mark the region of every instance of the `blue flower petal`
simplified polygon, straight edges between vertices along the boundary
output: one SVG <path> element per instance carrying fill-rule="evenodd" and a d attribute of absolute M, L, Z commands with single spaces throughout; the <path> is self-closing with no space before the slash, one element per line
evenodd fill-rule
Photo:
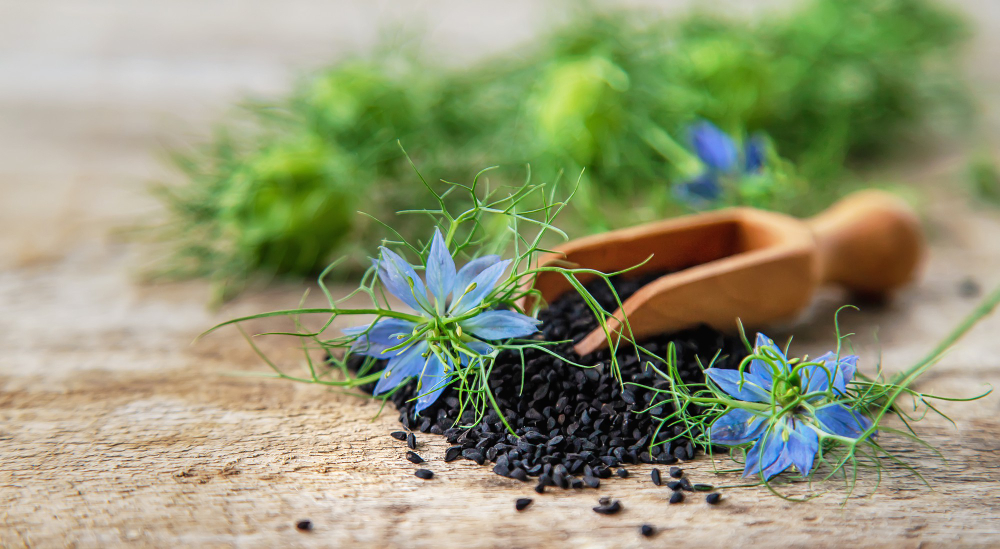
<path fill-rule="evenodd" d="M 435 298 L 437 310 L 443 313 L 448 294 L 452 291 L 456 276 L 456 265 L 438 228 L 435 232 L 429 252 L 426 267 L 426 282 L 429 289 Z"/>
<path fill-rule="evenodd" d="M 763 168 L 765 161 L 765 140 L 759 136 L 753 136 L 746 143 L 744 149 L 744 169 L 746 173 L 757 173 Z"/>
<path fill-rule="evenodd" d="M 809 425 L 801 421 L 791 420 L 792 428 L 790 432 L 785 451 L 788 455 L 791 461 L 803 476 L 807 476 L 812 469 L 819 447 L 819 439 L 817 434 Z"/>
<path fill-rule="evenodd" d="M 378 275 L 383 284 L 390 293 L 417 311 L 430 310 L 426 289 L 422 281 L 412 266 L 397 254 L 382 246 L 381 251 L 382 259 L 379 263 Z"/>
<path fill-rule="evenodd" d="M 689 131 L 690 142 L 695 152 L 702 162 L 711 169 L 723 172 L 731 172 L 736 166 L 738 155 L 737 147 L 731 137 L 710 122 L 704 121 L 692 126 Z"/>
<path fill-rule="evenodd" d="M 426 341 L 419 341 L 400 354 L 390 359 L 377 384 L 373 394 L 378 395 L 393 389 L 406 379 L 420 374 L 426 361 L 422 354 L 428 350 L 428 345 Z"/>
<path fill-rule="evenodd" d="M 421 374 L 415 410 L 418 414 L 436 401 L 449 382 L 449 377 L 447 374 L 447 369 L 441 359 L 433 354 L 429 356 Z"/>
<path fill-rule="evenodd" d="M 387 349 L 399 345 L 403 341 L 396 337 L 401 334 L 410 335 L 416 324 L 412 322 L 393 318 L 380 318 L 374 325 L 370 324 L 342 329 L 343 334 L 351 336 L 361 334 L 351 345 L 351 351 L 360 354 L 380 358 L 388 358 L 383 352 Z"/>
<path fill-rule="evenodd" d="M 781 435 L 782 426 L 779 424 L 761 434 L 761 435 L 747 453 L 743 477 L 749 477 L 764 473 L 773 465 L 777 463 L 784 449 L 784 442 Z M 790 465 L 790 461 L 781 470 Z"/>
<path fill-rule="evenodd" d="M 452 315 L 461 315 L 478 306 L 493 289 L 507 267 L 511 263 L 510 259 L 491 265 L 478 274 L 465 289 L 459 290 L 457 287 L 453 298 L 450 311 Z"/>
<path fill-rule="evenodd" d="M 674 186 L 673 191 L 678 200 L 692 206 L 700 206 L 717 200 L 722 195 L 722 187 L 716 175 L 710 172 L 707 172 L 694 179 Z"/>
<path fill-rule="evenodd" d="M 773 357 L 779 369 L 785 372 L 790 370 L 784 353 L 768 336 L 758 332 L 753 353 L 759 355 L 764 354 Z M 772 367 L 768 363 L 761 359 L 752 359 L 749 369 L 751 373 L 757 374 L 768 380 L 772 379 L 774 373 Z"/>
<path fill-rule="evenodd" d="M 459 323 L 464 330 L 486 340 L 499 340 L 518 337 L 525 337 L 538 331 L 537 325 L 541 322 L 526 315 L 513 311 L 487 311 Z"/>
<path fill-rule="evenodd" d="M 849 438 L 857 438 L 871 427 L 872 421 L 861 413 L 851 410 L 839 403 L 832 403 L 816 409 L 814 416 L 819 422 L 822 429 L 832 434 Z"/>
<path fill-rule="evenodd" d="M 491 354 L 493 352 L 493 348 L 488 344 L 484 342 L 478 341 L 469 341 L 467 344 L 468 347 L 478 354 L 483 356 Z M 467 355 L 463 355 L 462 360 L 463 365 L 467 365 L 469 357 Z"/>
<path fill-rule="evenodd" d="M 729 395 L 740 400 L 752 402 L 771 402 L 770 387 L 770 381 L 756 374 L 745 371 L 741 374 L 738 370 L 730 370 L 715 368 L 705 370 L 707 376 Z"/>
<path fill-rule="evenodd" d="M 734 408 L 721 416 L 710 426 L 710 438 L 712 443 L 731 446 L 741 445 L 757 439 L 767 424 L 767 420 L 744 409 Z"/>
<path fill-rule="evenodd" d="M 813 360 L 823 364 L 823 366 L 804 366 L 801 371 L 803 387 L 807 392 L 825 392 L 832 388 L 843 395 L 846 391 L 847 383 L 852 380 L 856 372 L 858 356 L 853 355 L 843 356 L 838 361 L 835 353 L 829 352 Z M 818 395 L 809 400 L 815 400 L 820 397 Z"/>
<path fill-rule="evenodd" d="M 452 301 L 456 300 L 467 291 L 474 278 L 490 266 L 499 262 L 502 259 L 496 255 L 486 255 L 468 262 L 458 271 L 453 283 Z"/>

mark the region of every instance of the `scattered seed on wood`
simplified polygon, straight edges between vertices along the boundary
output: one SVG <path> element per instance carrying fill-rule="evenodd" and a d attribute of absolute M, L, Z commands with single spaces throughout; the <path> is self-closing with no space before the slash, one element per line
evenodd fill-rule
<path fill-rule="evenodd" d="M 433 478 L 434 474 L 433 472 L 427 469 L 417 469 L 414 474 L 419 478 L 426 480 Z"/>
<path fill-rule="evenodd" d="M 313 530 L 313 525 L 312 521 L 307 519 L 303 519 L 296 522 L 296 529 L 305 532 Z"/>
<path fill-rule="evenodd" d="M 671 494 L 669 501 L 670 504 L 674 504 L 683 502 L 685 497 L 683 492 L 680 491 L 676 491 Z"/>
<path fill-rule="evenodd" d="M 681 489 L 681 482 L 679 481 L 669 481 L 667 484 L 668 488 L 672 490 L 676 491 Z"/>
<path fill-rule="evenodd" d="M 592 509 L 599 514 L 611 515 L 616 514 L 622 510 L 622 506 L 618 500 L 612 500 L 609 504 L 605 505 L 601 505 Z"/>
<path fill-rule="evenodd" d="M 719 503 L 721 499 L 721 493 L 711 493 L 706 496 L 706 502 L 709 504 L 714 505 Z"/>
<path fill-rule="evenodd" d="M 604 506 L 610 504 L 611 500 L 611 498 L 607 496 L 601 496 L 598 501 L 599 505 Z"/>
<path fill-rule="evenodd" d="M 412 450 L 416 448 L 416 440 L 415 436 L 412 432 L 408 434 L 406 438 L 407 446 Z"/>
<path fill-rule="evenodd" d="M 406 459 L 411 462 L 415 464 L 419 464 L 424 462 L 424 459 L 414 452 L 412 451 L 406 451 Z"/>
<path fill-rule="evenodd" d="M 536 493 L 541 494 L 545 493 L 545 485 L 544 483 L 540 483 L 536 485 L 534 489 Z"/>
<path fill-rule="evenodd" d="M 619 468 L 617 471 L 617 476 L 621 478 L 628 478 L 629 474 L 628 470 L 624 468 Z"/>
<path fill-rule="evenodd" d="M 446 462 L 450 462 L 458 459 L 461 455 L 463 449 L 462 446 L 452 446 L 447 449 L 445 453 L 444 460 Z"/>
<path fill-rule="evenodd" d="M 659 486 L 661 485 L 661 478 L 660 471 L 654 467 L 651 472 L 651 478 L 654 485 Z"/>
<path fill-rule="evenodd" d="M 643 524 L 640 528 L 641 535 L 645 537 L 651 537 L 657 532 L 653 526 L 647 524 Z"/>
<path fill-rule="evenodd" d="M 516 500 L 515 507 L 517 511 L 521 511 L 528 507 L 534 501 L 530 498 L 521 498 Z"/>
<path fill-rule="evenodd" d="M 689 479 L 685 478 L 683 478 L 678 481 L 680 484 L 681 489 L 688 491 L 694 491 L 694 489 Z"/>
<path fill-rule="evenodd" d="M 390 433 L 390 437 L 391 436 L 396 439 L 401 441 L 405 441 L 407 438 L 407 433 L 403 431 L 397 431 Z"/>
<path fill-rule="evenodd" d="M 670 476 L 677 479 L 681 478 L 684 474 L 683 470 L 679 467 L 671 467 L 669 471 Z"/>

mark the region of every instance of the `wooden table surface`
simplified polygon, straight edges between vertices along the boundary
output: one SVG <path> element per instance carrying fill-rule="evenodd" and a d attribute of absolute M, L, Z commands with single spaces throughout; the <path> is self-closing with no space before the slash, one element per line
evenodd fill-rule
<path fill-rule="evenodd" d="M 203 282 L 148 286 L 135 283 L 142 249 L 112 236 L 113 228 L 156 215 L 156 205 L 142 193 L 146 180 L 177 177 L 162 163 L 162 143 L 195 137 L 241 92 L 278 92 L 295 71 L 372 42 L 379 21 L 400 16 L 388 2 L 216 2 L 161 0 L 142 2 L 0 1 L 0 547 L 216 546 L 221 547 L 331 546 L 650 547 L 687 543 L 723 547 L 762 546 L 995 546 L 1000 544 L 1000 394 L 972 403 L 943 403 L 955 426 L 934 417 L 920 424 L 920 432 L 949 458 L 943 463 L 926 450 L 885 437 L 884 443 L 917 464 L 932 488 L 893 468 L 873 496 L 848 499 L 836 483 L 813 486 L 830 492 L 807 504 L 788 503 L 758 488 L 729 490 L 722 504 L 711 508 L 698 496 L 681 505 L 667 505 L 668 490 L 651 485 L 648 466 L 633 467 L 631 478 L 606 480 L 599 491 L 551 491 L 543 495 L 465 460 L 443 464 L 444 439 L 421 434 L 418 451 L 437 474 L 430 482 L 415 478 L 403 445 L 387 435 L 398 427 L 394 412 L 377 417 L 375 403 L 317 387 L 231 376 L 233 372 L 266 371 L 234 330 L 224 330 L 192 346 L 194 335 L 221 319 L 295 304 L 303 287 L 289 285 L 246 296 L 217 312 L 204 309 L 208 289 Z M 962 155 L 944 146 L 893 167 L 891 174 L 924 189 L 933 247 L 922 280 L 892 303 L 845 316 L 845 326 L 855 332 L 863 370 L 871 371 L 879 355 L 889 372 L 911 365 L 975 305 L 958 288 L 969 277 L 988 290 L 1000 283 L 1000 214 L 975 208 L 957 191 Z M 423 14 L 441 51 L 465 44 L 482 53 L 528 37 L 543 10 L 524 0 L 494 11 L 456 1 L 420 3 L 402 14 Z M 954 398 L 1000 385 L 999 314 L 984 321 L 922 381 L 919 388 Z M 1000 12 L 989 0 L 962 1 L 984 31 L 970 54 L 970 77 L 984 99 L 985 135 L 995 139 L 1000 77 L 988 60 L 995 59 Z M 793 327 L 796 351 L 814 353 L 832 344 L 832 312 L 842 295 L 830 291 Z M 684 466 L 695 481 L 723 483 L 704 456 Z M 300 362 L 289 341 L 265 340 L 263 346 L 292 368 Z M 602 494 L 621 499 L 626 510 L 615 517 L 590 511 Z M 295 521 L 308 517 L 316 526 L 310 534 L 295 531 Z M 643 522 L 662 530 L 651 540 L 638 535 Z M 518 514 L 514 499 L 534 496 L 534 505 Z"/>

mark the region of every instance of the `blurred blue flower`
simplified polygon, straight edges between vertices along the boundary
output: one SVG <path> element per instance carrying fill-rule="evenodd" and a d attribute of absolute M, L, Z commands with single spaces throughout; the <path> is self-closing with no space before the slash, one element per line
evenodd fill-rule
<path fill-rule="evenodd" d="M 823 433 L 854 439 L 858 438 L 873 425 L 869 418 L 843 405 L 837 398 L 845 393 L 856 372 L 857 357 L 852 355 L 839 358 L 831 352 L 797 367 L 790 365 L 783 352 L 765 335 L 758 333 L 753 355 L 761 358 L 753 358 L 747 371 L 708 368 L 706 374 L 718 388 L 739 401 L 768 404 L 767 409 L 733 407 L 714 422 L 710 428 L 710 441 L 715 444 L 736 446 L 753 443 L 746 455 L 744 476 L 762 475 L 768 480 L 793 465 L 804 476 L 809 475 L 820 446 L 820 437 Z"/>
<path fill-rule="evenodd" d="M 763 169 L 765 161 L 765 144 L 762 138 L 755 136 L 747 140 L 742 151 L 742 157 L 735 141 L 711 122 L 701 121 L 691 126 L 688 131 L 690 145 L 703 166 L 703 172 L 695 178 L 675 186 L 674 191 L 679 199 L 687 203 L 695 205 L 715 201 L 721 196 L 723 189 L 721 178 L 732 175 L 742 176 L 759 173 Z"/>
<path fill-rule="evenodd" d="M 375 388 L 374 394 L 382 394 L 396 387 L 411 377 L 418 377 L 417 413 L 422 411 L 439 397 L 457 363 L 464 367 L 476 362 L 478 357 L 492 353 L 492 347 L 484 341 L 494 341 L 527 336 L 537 331 L 538 320 L 514 311 L 502 310 L 483 310 L 491 305 L 484 302 L 511 262 L 494 255 L 481 257 L 469 262 L 458 270 L 440 232 L 436 230 L 429 252 L 425 269 L 426 284 L 417 274 L 415 268 L 399 255 L 384 247 L 380 248 L 381 258 L 376 263 L 379 280 L 388 292 L 402 301 L 425 319 L 419 322 L 383 317 L 374 323 L 345 329 L 345 335 L 357 336 L 352 345 L 353 352 L 381 359 L 389 359 L 386 367 Z"/>

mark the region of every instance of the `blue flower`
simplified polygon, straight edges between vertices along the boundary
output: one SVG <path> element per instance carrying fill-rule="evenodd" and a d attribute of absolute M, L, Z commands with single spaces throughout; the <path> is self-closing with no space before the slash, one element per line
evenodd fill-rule
<path fill-rule="evenodd" d="M 415 321 L 384 317 L 371 324 L 344 329 L 344 334 L 355 337 L 351 348 L 353 352 L 389 361 L 375 388 L 374 394 L 382 394 L 396 387 L 411 377 L 417 377 L 419 395 L 415 406 L 418 413 L 436 401 L 456 369 L 478 363 L 482 357 L 494 351 L 487 342 L 527 336 L 537 331 L 538 320 L 514 311 L 500 310 L 484 310 L 484 301 L 492 291 L 511 262 L 492 255 L 472 260 L 458 270 L 440 231 L 436 231 L 428 254 L 424 281 L 418 276 L 415 268 L 399 255 L 384 247 L 380 248 L 381 258 L 375 262 L 379 279 L 386 290 L 414 310 L 423 320 Z"/>
<path fill-rule="evenodd" d="M 746 175 L 758 173 L 763 169 L 765 160 L 765 151 L 763 138 L 756 136 L 746 141 L 742 153 L 742 163 L 737 145 L 732 138 L 710 122 L 700 121 L 689 128 L 689 140 L 692 148 L 703 165 L 703 172 L 695 178 L 674 187 L 676 195 L 683 201 L 692 204 L 712 202 L 721 196 L 723 189 L 721 178 L 732 175 Z"/>
<path fill-rule="evenodd" d="M 845 406 L 838 397 L 844 396 L 857 371 L 857 356 L 838 357 L 831 352 L 809 362 L 793 364 L 789 362 L 782 351 L 765 335 L 757 334 L 754 357 L 745 371 L 708 368 L 705 373 L 717 387 L 735 400 L 766 405 L 741 407 L 735 406 L 717 419 L 710 428 L 710 441 L 715 444 L 737 446 L 753 443 L 746 453 L 744 476 L 762 475 L 767 480 L 793 466 L 804 476 L 810 475 L 823 435 L 834 435 L 854 439 L 861 437 L 872 425 L 871 419 Z"/>

